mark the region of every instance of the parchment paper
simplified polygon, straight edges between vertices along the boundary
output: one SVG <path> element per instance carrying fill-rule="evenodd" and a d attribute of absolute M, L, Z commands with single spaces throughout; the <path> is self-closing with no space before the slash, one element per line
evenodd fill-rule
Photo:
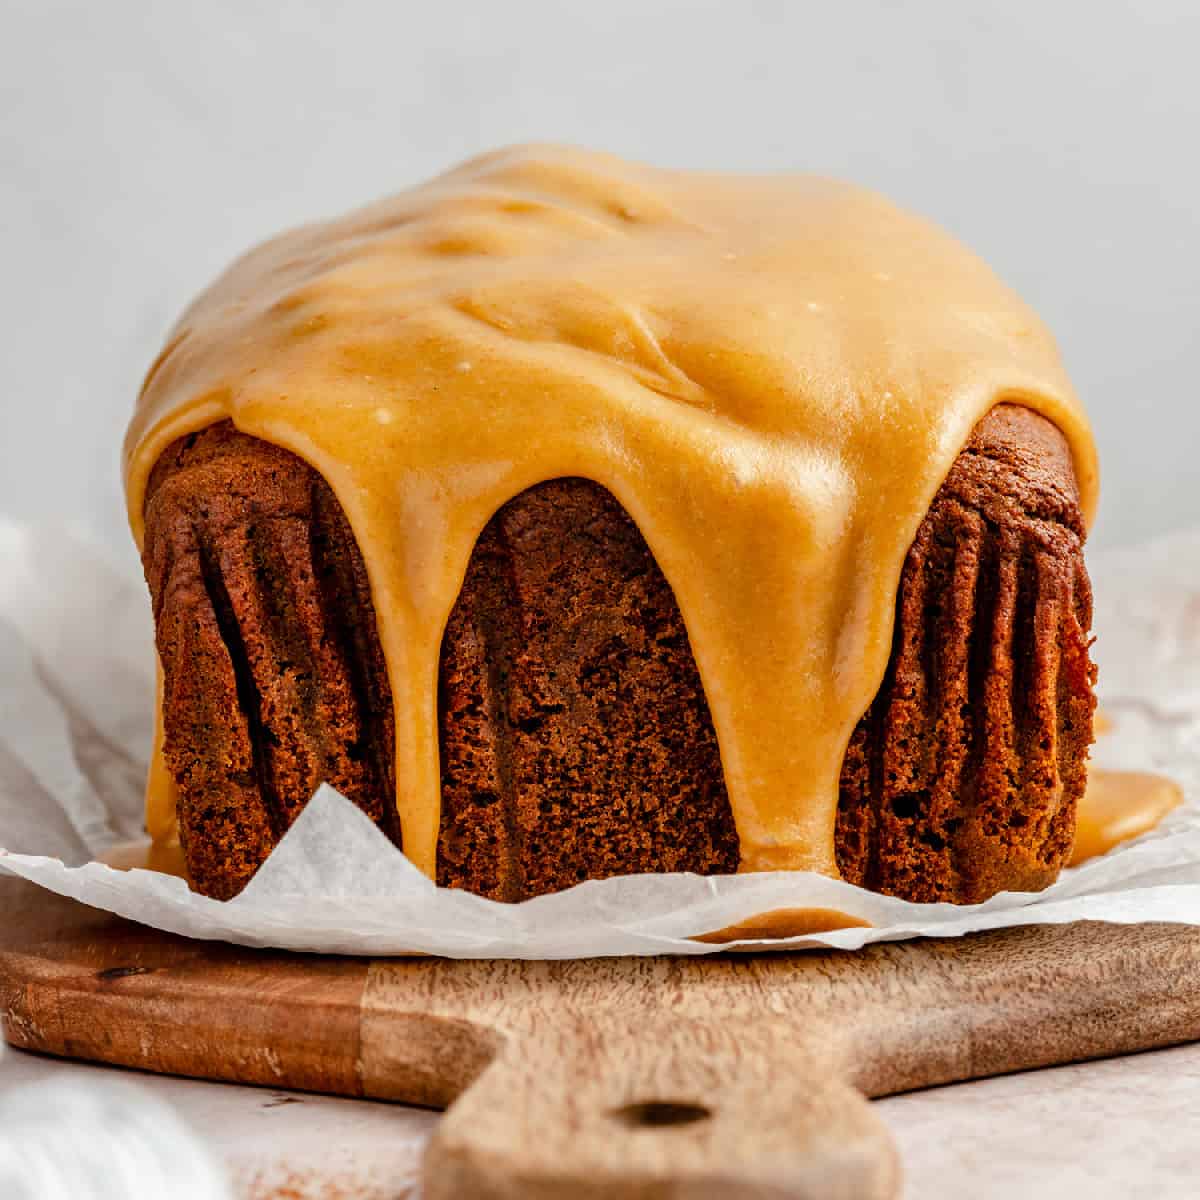
<path fill-rule="evenodd" d="M 563 893 L 509 906 L 435 886 L 415 870 L 355 807 L 331 789 L 322 788 L 241 897 L 222 903 L 196 895 L 179 879 L 146 871 L 117 871 L 89 860 L 108 846 L 138 836 L 153 698 L 152 632 L 145 586 L 67 528 L 31 527 L 0 519 L 0 847 L 0 867 L 55 891 L 163 930 L 254 946 L 378 955 L 419 952 L 452 957 L 564 958 L 621 955 L 712 953 L 727 946 L 856 948 L 870 942 L 918 936 L 947 936 L 1003 926 L 1093 920 L 1200 923 L 1200 531 L 1178 534 L 1138 549 L 1092 556 L 1102 704 L 1117 725 L 1093 753 L 1098 765 L 1163 771 L 1183 785 L 1188 802 L 1152 833 L 1074 870 L 1042 894 L 1003 894 L 979 906 L 913 905 L 815 875 L 786 872 L 711 878 L 679 874 L 635 876 L 583 884 Z M 688 940 L 771 910 L 832 908 L 869 922 L 870 926 L 796 938 L 716 944 Z"/>

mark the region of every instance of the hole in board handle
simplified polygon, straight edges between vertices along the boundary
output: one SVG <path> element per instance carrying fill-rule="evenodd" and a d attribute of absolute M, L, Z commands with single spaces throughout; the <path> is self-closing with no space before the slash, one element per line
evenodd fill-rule
<path fill-rule="evenodd" d="M 614 1111 L 613 1115 L 627 1125 L 636 1128 L 668 1127 L 686 1125 L 709 1119 L 713 1113 L 705 1106 L 689 1102 L 667 1101 L 643 1101 L 629 1104 Z"/>

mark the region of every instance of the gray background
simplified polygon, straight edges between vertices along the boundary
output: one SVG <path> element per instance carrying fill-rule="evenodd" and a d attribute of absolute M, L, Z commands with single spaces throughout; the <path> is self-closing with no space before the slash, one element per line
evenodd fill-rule
<path fill-rule="evenodd" d="M 235 253 L 279 228 L 366 201 L 495 144 L 531 138 L 575 141 L 666 164 L 742 168 L 801 168 L 846 176 L 880 189 L 950 228 L 984 255 L 1050 322 L 1098 430 L 1105 479 L 1098 542 L 1121 543 L 1200 520 L 1192 461 L 1200 420 L 1193 354 L 1200 325 L 1200 82 L 1200 4 L 1196 0 L 822 3 L 650 0 L 283 4 L 231 0 L 82 3 L 0 0 L 0 316 L 5 371 L 0 406 L 0 512 L 81 520 L 132 565 L 119 491 L 117 448 L 138 383 L 176 313 Z"/>

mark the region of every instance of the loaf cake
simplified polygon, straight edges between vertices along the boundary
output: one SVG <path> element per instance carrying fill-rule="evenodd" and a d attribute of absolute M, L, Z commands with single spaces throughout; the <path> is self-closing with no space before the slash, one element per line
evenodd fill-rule
<path fill-rule="evenodd" d="M 910 900 L 967 902 L 1050 884 L 1070 854 L 1092 732 L 1091 597 L 1082 550 L 1095 492 L 1094 452 L 1082 413 L 1038 320 L 965 249 L 872 194 L 824 181 L 664 173 L 576 150 L 532 146 L 488 156 L 369 210 L 287 236 L 246 257 L 190 310 L 148 378 L 126 448 L 130 511 L 153 602 L 162 679 L 159 752 L 147 820 L 156 837 L 179 836 L 193 887 L 219 899 L 241 891 L 323 780 L 335 785 L 438 883 L 511 902 L 619 873 L 813 869 Z"/>

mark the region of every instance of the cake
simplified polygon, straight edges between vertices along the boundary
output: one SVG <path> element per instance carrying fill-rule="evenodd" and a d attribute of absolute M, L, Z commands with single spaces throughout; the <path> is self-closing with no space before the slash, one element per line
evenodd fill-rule
<path fill-rule="evenodd" d="M 524 147 L 489 156 L 348 218 L 288 235 L 247 256 L 192 307 L 148 377 L 126 447 L 130 512 L 153 602 L 161 671 L 159 758 L 147 818 L 155 837 L 179 836 L 196 890 L 223 899 L 239 893 L 322 781 L 332 782 L 438 883 L 513 902 L 599 877 L 643 872 L 814 869 L 909 900 L 967 902 L 1048 885 L 1070 855 L 1092 731 L 1091 598 L 1082 549 L 1095 495 L 1094 452 L 1085 420 L 1041 324 L 980 262 L 946 236 L 858 188 L 800 177 L 734 177 L 658 171 L 559 147 Z"/>

